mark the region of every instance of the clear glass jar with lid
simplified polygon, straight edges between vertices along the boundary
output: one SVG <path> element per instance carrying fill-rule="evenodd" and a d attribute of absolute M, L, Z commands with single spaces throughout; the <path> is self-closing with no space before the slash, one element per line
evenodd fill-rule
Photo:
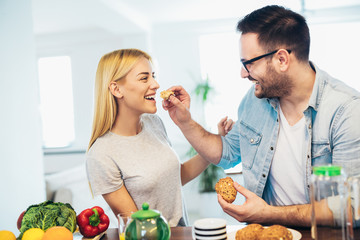
<path fill-rule="evenodd" d="M 347 181 L 347 176 L 341 166 L 325 165 L 323 166 L 314 166 L 311 180 L 310 194 L 312 211 L 312 224 L 311 228 L 312 238 L 317 240 L 326 239 L 330 236 L 336 235 L 336 239 L 349 240 L 353 239 L 352 234 L 352 223 L 351 204 Z"/>

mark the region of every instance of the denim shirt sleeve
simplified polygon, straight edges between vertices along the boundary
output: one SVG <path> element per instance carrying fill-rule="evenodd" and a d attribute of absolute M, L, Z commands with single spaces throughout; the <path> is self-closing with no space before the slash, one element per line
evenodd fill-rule
<path fill-rule="evenodd" d="M 332 142 L 331 141 L 332 149 L 332 157 L 333 163 L 344 167 L 346 172 L 350 176 L 354 176 L 360 172 L 360 99 L 351 99 L 340 108 L 334 118 L 333 124 L 334 128 L 331 128 Z"/>

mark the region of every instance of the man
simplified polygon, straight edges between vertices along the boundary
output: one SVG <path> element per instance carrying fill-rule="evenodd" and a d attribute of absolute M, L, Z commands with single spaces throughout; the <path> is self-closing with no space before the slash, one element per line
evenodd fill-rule
<path fill-rule="evenodd" d="M 231 131 L 224 137 L 209 133 L 193 120 L 189 111 L 190 97 L 181 86 L 172 87 L 176 97 L 172 96 L 169 101 L 163 101 L 163 108 L 169 111 L 169 115 L 198 153 L 210 162 L 226 168 L 230 168 L 242 162 L 244 180 L 246 188 L 236 183 L 234 185 L 238 192 L 245 196 L 246 200 L 243 205 L 228 204 L 219 195 L 218 200 L 224 211 L 241 222 L 274 223 L 286 225 L 311 226 L 311 212 L 309 190 L 310 186 L 311 166 L 330 163 L 343 166 L 349 176 L 360 172 L 360 93 L 333 78 L 309 61 L 310 36 L 306 21 L 301 15 L 279 6 L 267 6 L 251 13 L 239 22 L 237 28 L 241 32 L 240 43 L 242 68 L 241 76 L 252 81 L 254 85 L 243 99 L 238 110 L 238 120 Z M 319 224 L 330 224 L 327 219 L 318 219 Z M 332 211 L 324 207 L 324 212 L 332 217 Z"/>

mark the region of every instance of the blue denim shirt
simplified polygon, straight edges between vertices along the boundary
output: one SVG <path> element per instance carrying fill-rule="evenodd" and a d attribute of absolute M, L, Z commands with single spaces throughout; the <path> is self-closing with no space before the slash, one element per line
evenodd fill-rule
<path fill-rule="evenodd" d="M 306 138 L 308 143 L 307 154 L 303 154 L 306 168 L 304 179 L 307 202 L 310 203 L 309 191 L 310 185 L 311 167 L 318 164 L 331 163 L 343 166 L 350 177 L 360 172 L 360 93 L 341 82 L 333 78 L 315 66 L 316 77 L 308 107 L 304 112 L 307 127 Z M 238 119 L 233 128 L 222 140 L 223 147 L 222 158 L 218 165 L 226 169 L 234 166 L 242 162 L 245 187 L 259 196 L 262 197 L 277 143 L 279 128 L 279 102 L 278 98 L 266 99 L 259 99 L 254 94 L 254 87 L 252 87 L 241 102 L 238 111 Z"/>

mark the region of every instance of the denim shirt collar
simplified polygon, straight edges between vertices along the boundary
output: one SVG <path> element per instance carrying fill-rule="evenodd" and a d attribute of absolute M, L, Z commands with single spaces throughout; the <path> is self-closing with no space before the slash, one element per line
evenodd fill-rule
<path fill-rule="evenodd" d="M 325 85 L 324 76 L 321 71 L 316 65 L 311 62 L 309 62 L 311 66 L 314 70 L 316 73 L 315 80 L 313 88 L 312 93 L 309 100 L 309 107 L 311 107 L 316 111 L 318 111 L 318 108 L 321 102 L 323 92 Z"/>

